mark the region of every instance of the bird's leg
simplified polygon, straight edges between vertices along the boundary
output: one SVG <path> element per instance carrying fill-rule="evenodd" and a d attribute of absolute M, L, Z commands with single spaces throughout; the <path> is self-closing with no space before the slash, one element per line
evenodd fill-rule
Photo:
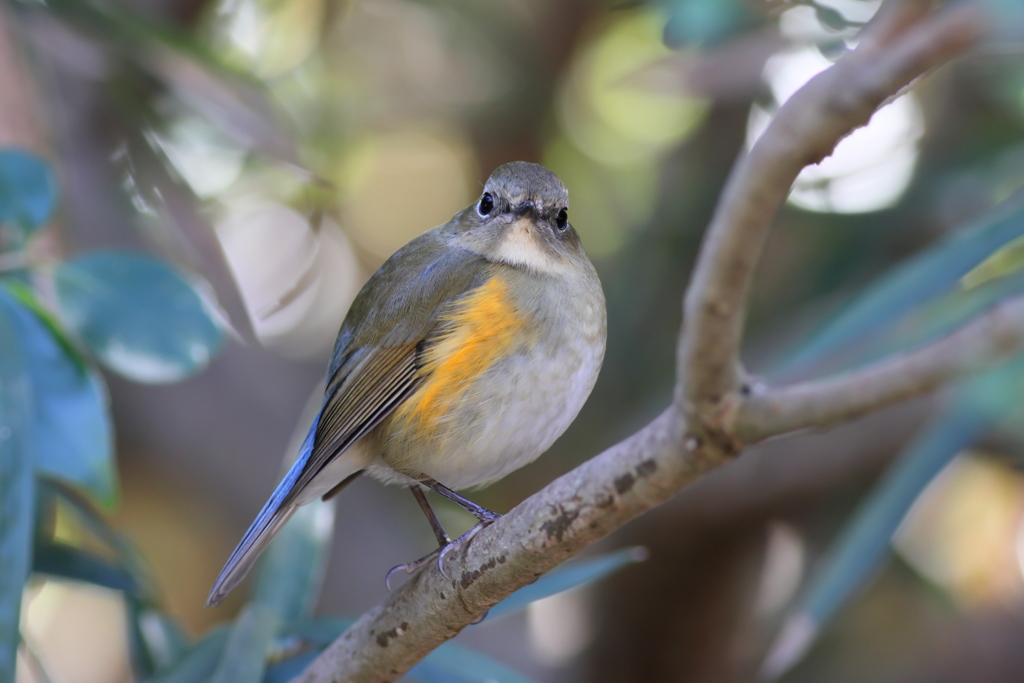
<path fill-rule="evenodd" d="M 444 497 L 454 502 L 467 511 L 475 516 L 479 521 L 485 525 L 489 524 L 499 519 L 501 515 L 497 514 L 470 501 L 442 484 L 431 478 L 423 476 L 419 480 L 420 482 Z"/>
<path fill-rule="evenodd" d="M 432 561 L 434 557 L 440 554 L 443 549 L 449 546 L 452 542 L 440 523 L 430 505 L 421 486 L 415 484 L 409 487 L 425 515 L 439 543 L 439 547 L 427 555 L 410 563 L 398 565 L 389 570 L 385 578 L 385 584 L 390 592 L 390 578 L 397 570 L 403 570 L 410 575 Z"/>
<path fill-rule="evenodd" d="M 438 541 L 439 547 L 444 547 L 451 543 L 451 539 L 446 533 L 428 502 L 422 488 L 418 485 L 413 485 L 410 489 L 427 518 L 434 533 Z"/>
<path fill-rule="evenodd" d="M 393 567 L 386 575 L 385 582 L 390 591 L 389 579 L 397 570 L 402 570 L 411 575 L 427 564 L 436 556 L 438 569 L 444 578 L 449 578 L 443 567 L 443 561 L 447 554 L 453 550 L 458 550 L 482 529 L 502 516 L 468 500 L 449 488 L 429 477 L 421 476 L 418 481 L 472 514 L 479 520 L 475 526 L 454 541 L 450 540 L 440 524 L 428 502 L 422 489 L 416 485 L 410 487 L 418 502 L 426 515 L 437 538 L 440 546 L 437 550 L 413 562 Z"/>
<path fill-rule="evenodd" d="M 437 565 L 440 572 L 445 578 L 449 578 L 444 569 L 443 562 L 447 554 L 453 550 L 458 550 L 481 530 L 502 516 L 472 502 L 431 478 L 423 476 L 419 480 L 420 482 L 446 498 L 454 502 L 475 516 L 479 520 L 477 524 L 460 537 L 441 548 L 437 558 Z"/>

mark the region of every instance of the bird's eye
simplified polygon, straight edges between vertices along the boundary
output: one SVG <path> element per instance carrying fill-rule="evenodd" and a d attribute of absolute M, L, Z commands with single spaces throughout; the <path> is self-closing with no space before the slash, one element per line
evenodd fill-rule
<path fill-rule="evenodd" d="M 486 216 L 490 214 L 494 207 L 494 201 L 492 195 L 489 193 L 485 193 L 480 200 L 478 206 L 478 211 L 481 216 Z"/>
<path fill-rule="evenodd" d="M 559 212 L 556 217 L 556 226 L 559 230 L 563 230 L 566 228 L 568 220 L 566 208 L 562 208 Z"/>

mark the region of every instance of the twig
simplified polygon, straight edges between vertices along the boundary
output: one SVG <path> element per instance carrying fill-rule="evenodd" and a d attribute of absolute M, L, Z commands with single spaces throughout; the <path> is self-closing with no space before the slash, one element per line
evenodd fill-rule
<path fill-rule="evenodd" d="M 940 340 L 914 351 L 884 359 L 861 369 L 831 378 L 806 382 L 788 387 L 774 388 L 746 400 L 740 409 L 735 428 L 738 436 L 744 441 L 755 442 L 771 436 L 810 427 L 824 426 L 862 415 L 890 404 L 929 392 L 952 380 L 970 373 L 1020 350 L 1024 343 L 1024 297 L 1018 297 L 1005 302 Z"/>
<path fill-rule="evenodd" d="M 740 444 L 731 441 L 727 428 L 740 404 L 739 352 L 745 316 L 745 307 L 756 264 L 775 214 L 802 168 L 830 155 L 838 142 L 853 130 L 866 124 L 878 106 L 920 75 L 968 47 L 979 37 L 982 27 L 976 6 L 960 6 L 926 17 L 931 3 L 919 0 L 886 3 L 862 35 L 860 46 L 799 89 L 782 107 L 746 157 L 740 160 L 729 179 L 706 235 L 684 305 L 684 326 L 676 365 L 681 378 L 676 387 L 676 403 L 690 419 L 691 427 L 726 449 L 736 450 Z"/>

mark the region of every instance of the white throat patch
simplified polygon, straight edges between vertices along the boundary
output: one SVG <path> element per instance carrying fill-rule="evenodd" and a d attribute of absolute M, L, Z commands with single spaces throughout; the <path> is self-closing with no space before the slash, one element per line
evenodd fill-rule
<path fill-rule="evenodd" d="M 565 260 L 552 256 L 540 242 L 540 238 L 534 233 L 535 229 L 530 220 L 524 218 L 520 218 L 507 228 L 497 249 L 495 255 L 497 259 L 510 265 L 526 267 L 537 271 L 554 274 L 563 273 L 569 271 L 569 265 Z"/>

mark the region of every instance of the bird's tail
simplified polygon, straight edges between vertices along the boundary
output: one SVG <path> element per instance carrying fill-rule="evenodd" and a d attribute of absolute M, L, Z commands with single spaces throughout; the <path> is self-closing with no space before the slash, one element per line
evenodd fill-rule
<path fill-rule="evenodd" d="M 283 525 L 288 521 L 298 506 L 293 503 L 286 506 L 282 509 L 270 510 L 270 505 L 275 502 L 273 498 L 266 505 L 229 558 L 212 587 L 206 604 L 208 607 L 217 605 L 243 580 L 263 551 Z"/>
<path fill-rule="evenodd" d="M 314 420 L 307 435 L 300 448 L 298 457 L 228 559 L 211 589 L 206 606 L 216 606 L 243 580 L 263 551 L 301 503 L 295 500 L 295 496 L 289 495 L 301 475 L 312 452 L 315 435 L 320 417 L 319 413 Z"/>

